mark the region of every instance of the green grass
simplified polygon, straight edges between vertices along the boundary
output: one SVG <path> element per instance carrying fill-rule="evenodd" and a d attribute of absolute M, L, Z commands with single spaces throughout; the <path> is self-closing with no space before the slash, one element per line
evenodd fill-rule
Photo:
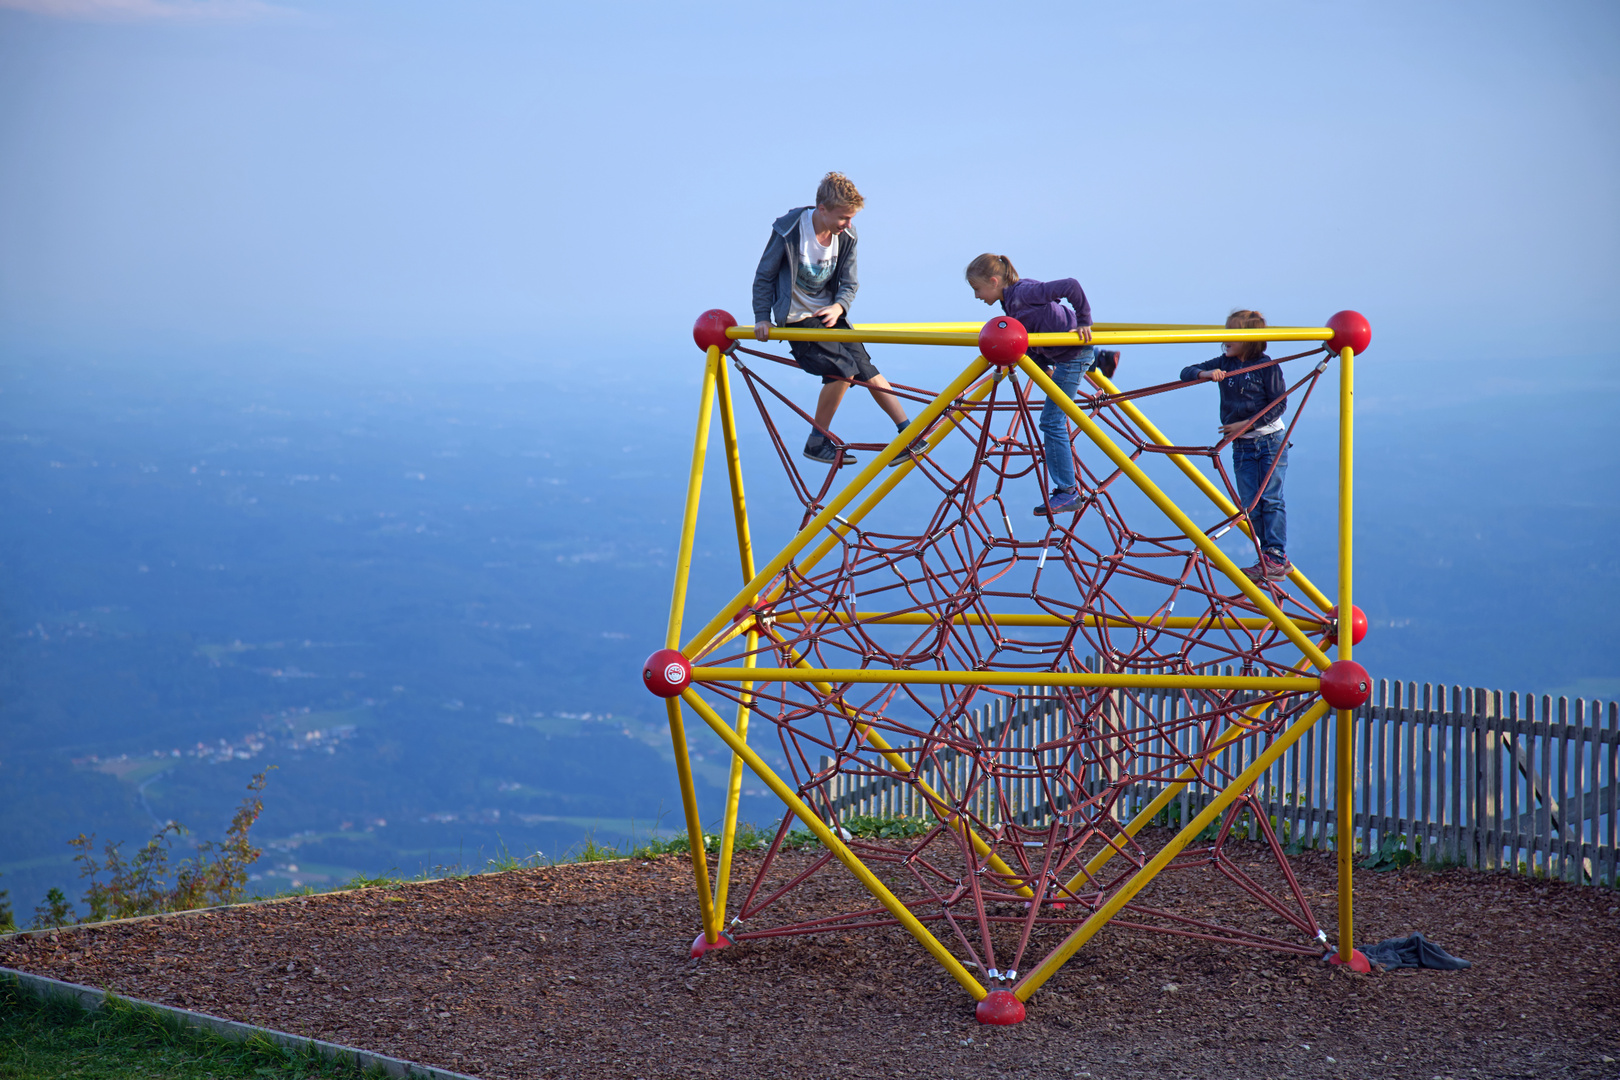
<path fill-rule="evenodd" d="M 0 980 L 0 1080 L 34 1080 L 83 1078 L 89 1080 L 192 1080 L 346 1078 L 372 1080 L 386 1075 L 379 1067 L 363 1070 L 352 1062 L 336 1063 L 311 1051 L 289 1052 L 258 1036 L 241 1043 L 197 1029 L 148 1008 L 113 999 L 103 1009 L 92 1011 L 66 999 L 41 999 L 22 989 L 13 979 Z"/>

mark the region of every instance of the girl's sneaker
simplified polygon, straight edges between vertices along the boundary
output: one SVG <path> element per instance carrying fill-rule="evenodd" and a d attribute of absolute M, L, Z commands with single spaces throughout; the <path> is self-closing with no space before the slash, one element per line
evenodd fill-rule
<path fill-rule="evenodd" d="M 812 433 L 805 446 L 803 456 L 811 460 L 822 464 L 833 465 L 838 462 L 839 446 L 818 433 Z M 842 465 L 848 465 L 856 463 L 856 457 L 846 449 L 843 452 Z"/>
<path fill-rule="evenodd" d="M 1121 353 L 1117 350 L 1096 350 L 1094 366 L 1104 377 L 1112 380 L 1118 365 Z"/>
<path fill-rule="evenodd" d="M 1285 580 L 1294 568 L 1285 555 L 1280 559 L 1268 553 L 1262 553 L 1259 562 L 1242 570 L 1244 574 L 1257 584 L 1270 581 Z"/>
<path fill-rule="evenodd" d="M 1085 501 L 1078 488 L 1066 491 L 1054 491 L 1045 502 L 1036 506 L 1033 511 L 1036 516 L 1045 516 L 1077 511 L 1083 508 Z"/>

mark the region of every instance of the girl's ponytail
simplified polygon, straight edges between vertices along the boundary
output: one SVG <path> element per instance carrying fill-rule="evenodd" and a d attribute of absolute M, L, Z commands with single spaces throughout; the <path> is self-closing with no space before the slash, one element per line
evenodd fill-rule
<path fill-rule="evenodd" d="M 1011 285 L 1021 279 L 1007 256 L 988 253 L 984 253 L 972 260 L 966 269 L 965 276 L 970 283 L 989 281 L 992 277 L 1000 279 L 1003 286 Z"/>

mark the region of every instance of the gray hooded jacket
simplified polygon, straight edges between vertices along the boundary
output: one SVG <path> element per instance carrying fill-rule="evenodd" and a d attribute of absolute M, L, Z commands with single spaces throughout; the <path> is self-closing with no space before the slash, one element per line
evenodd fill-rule
<path fill-rule="evenodd" d="M 780 326 L 787 316 L 799 252 L 798 226 L 805 207 L 797 207 L 778 218 L 773 224 L 769 239 L 757 269 L 753 285 L 753 305 L 755 322 L 771 322 Z M 847 315 L 858 288 L 856 264 L 857 233 L 852 225 L 841 234 L 838 258 L 832 279 L 833 302 L 841 305 Z"/>

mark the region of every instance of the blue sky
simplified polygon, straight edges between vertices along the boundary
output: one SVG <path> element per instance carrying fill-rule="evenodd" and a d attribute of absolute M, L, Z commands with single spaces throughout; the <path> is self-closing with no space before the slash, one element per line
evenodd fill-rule
<path fill-rule="evenodd" d="M 779 5 L 280 3 L 215 0 L 0 0 L 0 341 L 305 346 L 435 344 L 539 350 L 607 335 L 647 361 L 684 340 L 693 315 L 718 304 L 746 318 L 749 279 L 770 218 L 808 198 L 821 171 L 839 167 L 867 194 L 858 320 L 980 317 L 960 270 L 980 250 L 1006 252 L 1029 277 L 1079 276 L 1100 319 L 1210 321 L 1236 305 L 1261 307 L 1277 322 L 1314 322 L 1345 306 L 1368 313 L 1379 345 L 1414 364 L 1483 355 L 1605 353 L 1620 291 L 1620 126 L 1616 122 L 1620 11 L 1613 4 L 1257 4 L 1019 5 L 883 4 L 838 10 Z"/>

